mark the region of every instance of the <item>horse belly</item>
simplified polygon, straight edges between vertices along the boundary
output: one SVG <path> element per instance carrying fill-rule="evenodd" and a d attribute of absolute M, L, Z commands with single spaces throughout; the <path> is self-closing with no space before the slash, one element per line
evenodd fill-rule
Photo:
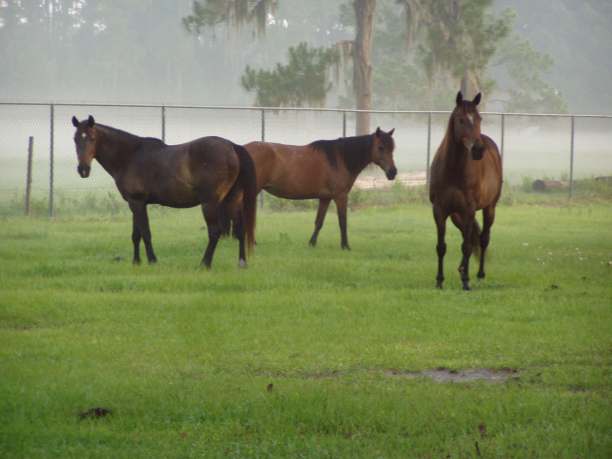
<path fill-rule="evenodd" d="M 277 176 L 274 180 L 270 180 L 268 185 L 264 189 L 274 195 L 286 199 L 310 199 L 331 197 L 332 193 L 324 178 L 319 175 L 309 174 L 304 174 L 297 170 L 295 170 L 281 176 Z"/>
<path fill-rule="evenodd" d="M 480 209 L 488 207 L 496 202 L 498 198 L 501 191 L 501 179 L 494 174 L 490 173 L 484 177 L 479 186 L 478 195 L 478 208 Z"/>
<path fill-rule="evenodd" d="M 157 190 L 151 192 L 149 198 L 148 203 L 157 204 L 170 207 L 183 208 L 193 207 L 199 205 L 201 202 L 198 195 L 194 190 L 179 183 L 171 183 L 167 185 L 159 187 Z"/>

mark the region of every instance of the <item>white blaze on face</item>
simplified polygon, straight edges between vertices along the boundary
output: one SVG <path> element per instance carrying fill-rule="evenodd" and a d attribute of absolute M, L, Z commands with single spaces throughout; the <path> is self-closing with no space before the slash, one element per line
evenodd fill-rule
<path fill-rule="evenodd" d="M 472 114 L 467 114 L 467 116 L 469 120 L 472 125 L 474 124 L 474 115 Z"/>

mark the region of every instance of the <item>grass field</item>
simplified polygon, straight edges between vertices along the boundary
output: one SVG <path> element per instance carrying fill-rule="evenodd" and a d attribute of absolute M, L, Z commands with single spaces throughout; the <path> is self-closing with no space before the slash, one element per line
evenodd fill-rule
<path fill-rule="evenodd" d="M 211 272 L 197 268 L 206 241 L 198 209 L 151 212 L 153 240 L 160 263 L 154 266 L 131 266 L 130 218 L 124 212 L 110 218 L 90 214 L 60 217 L 54 220 L 4 217 L 0 226 L 0 457 L 453 457 L 605 458 L 612 456 L 612 204 L 604 202 L 568 206 L 502 205 L 494 227 L 486 281 L 477 282 L 472 264 L 473 292 L 461 292 L 457 268 L 460 253 L 458 231 L 449 228 L 445 291 L 435 290 L 435 233 L 429 207 L 422 204 L 358 209 L 349 214 L 350 252 L 340 251 L 336 218 L 331 212 L 315 250 L 307 246 L 314 218 L 313 211 L 263 212 L 259 215 L 256 251 L 247 270 L 238 270 L 236 242 L 220 243 Z M 443 367 L 452 370 L 487 369 L 512 373 L 510 380 L 441 383 L 410 373 Z M 80 420 L 78 414 L 96 406 L 113 410 L 106 418 Z"/>

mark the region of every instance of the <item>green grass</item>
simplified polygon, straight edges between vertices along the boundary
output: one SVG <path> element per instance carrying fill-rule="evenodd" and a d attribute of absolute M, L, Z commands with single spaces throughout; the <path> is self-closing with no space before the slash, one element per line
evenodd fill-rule
<path fill-rule="evenodd" d="M 219 245 L 211 272 L 198 269 L 206 238 L 199 209 L 151 211 L 154 244 L 160 262 L 154 266 L 131 266 L 130 217 L 123 211 L 112 217 L 68 216 L 53 220 L 10 217 L 0 219 L 0 457 L 477 457 L 476 441 L 482 457 L 606 458 L 612 455 L 611 373 L 612 355 L 612 205 L 608 202 L 557 207 L 549 205 L 502 205 L 494 227 L 486 280 L 478 283 L 472 263 L 473 292 L 461 292 L 457 268 L 460 253 L 458 232 L 449 225 L 445 291 L 435 290 L 435 230 L 429 207 L 417 203 L 385 208 L 358 208 L 349 215 L 350 252 L 340 251 L 336 218 L 331 209 L 315 250 L 306 245 L 315 219 L 313 210 L 284 213 L 265 211 L 259 215 L 256 250 L 247 270 L 237 269 L 237 244 L 227 239 Z M 505 382 L 437 383 L 427 379 L 393 376 L 389 370 L 414 371 L 436 368 L 517 368 L 519 377 Z M 79 421 L 77 413 L 99 405 L 114 412 L 103 419 Z"/>

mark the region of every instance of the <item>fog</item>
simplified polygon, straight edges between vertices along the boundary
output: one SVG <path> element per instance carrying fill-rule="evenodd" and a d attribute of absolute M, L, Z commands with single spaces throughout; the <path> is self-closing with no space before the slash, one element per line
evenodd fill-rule
<path fill-rule="evenodd" d="M 287 48 L 304 40 L 313 46 L 331 46 L 354 37 L 353 26 L 341 22 L 340 7 L 345 1 L 316 1 L 281 0 L 275 15 L 269 17 L 265 36 L 258 36 L 252 27 L 220 26 L 198 37 L 186 31 L 180 20 L 191 12 L 192 0 L 123 2 L 115 1 L 30 1 L 0 0 L 0 102 L 42 102 L 252 106 L 255 97 L 240 86 L 240 77 L 246 65 L 264 69 L 286 60 Z M 556 1 L 553 13 L 548 2 L 495 0 L 494 11 L 508 7 L 516 9 L 515 33 L 529 40 L 538 51 L 548 53 L 555 62 L 545 80 L 563 95 L 570 113 L 612 114 L 612 60 L 611 2 L 603 1 Z M 517 184 L 525 177 L 563 178 L 569 174 L 570 152 L 570 119 L 505 117 L 504 162 L 506 179 Z M 74 115 L 81 118 L 91 114 L 100 122 L 142 135 L 161 137 L 161 114 L 159 108 L 56 106 L 54 116 L 55 185 L 59 189 L 113 188 L 110 177 L 97 165 L 88 181 L 78 179 L 70 119 Z M 50 135 L 49 106 L 0 105 L 0 187 L 4 195 L 23 188 L 28 136 L 35 136 L 34 188 L 48 188 Z M 222 135 L 240 144 L 263 137 L 260 110 L 166 109 L 166 142 L 177 143 L 206 135 Z M 331 112 L 280 112 L 265 113 L 265 140 L 297 144 L 342 136 L 342 114 Z M 612 119 L 576 119 L 574 176 L 612 175 Z M 396 128 L 396 160 L 401 172 L 425 171 L 427 154 L 427 115 L 373 114 L 371 127 Z M 501 86 L 507 77 L 494 68 L 491 75 L 501 81 L 495 93 L 486 98 L 483 110 L 503 110 L 495 101 L 507 97 L 512 88 Z M 335 85 L 325 100 L 326 107 L 353 106 L 341 85 Z M 434 153 L 442 137 L 447 115 L 433 116 L 430 155 Z M 483 131 L 501 144 L 500 116 L 484 115 Z M 382 103 L 374 108 L 428 109 L 407 94 L 401 106 Z M 378 0 L 378 11 L 389 11 L 396 3 L 391 0 Z M 347 135 L 354 134 L 355 117 L 347 115 Z"/>

